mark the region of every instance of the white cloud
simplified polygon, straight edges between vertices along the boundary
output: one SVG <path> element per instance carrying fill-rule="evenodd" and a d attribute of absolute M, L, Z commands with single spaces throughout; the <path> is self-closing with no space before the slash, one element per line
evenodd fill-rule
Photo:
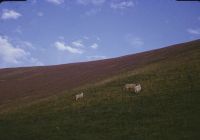
<path fill-rule="evenodd" d="M 60 4 L 64 3 L 64 0 L 46 0 L 46 1 L 56 5 L 60 5 Z"/>
<path fill-rule="evenodd" d="M 66 43 L 58 41 L 54 43 L 55 46 L 58 50 L 63 51 L 68 51 L 70 53 L 77 54 L 81 54 L 84 52 L 80 49 L 71 47 L 72 46 L 66 45 L 64 44 Z"/>
<path fill-rule="evenodd" d="M 96 55 L 92 56 L 87 56 L 87 58 L 89 61 L 94 60 L 95 60 L 108 59 L 106 58 L 108 57 L 99 55 Z"/>
<path fill-rule="evenodd" d="M 35 50 L 36 49 L 31 42 L 18 40 L 16 42 L 16 47 L 22 48 L 25 49 L 30 49 Z"/>
<path fill-rule="evenodd" d="M 117 2 L 112 2 L 110 5 L 111 8 L 116 9 L 121 9 L 122 10 L 128 8 L 135 6 L 134 5 L 133 1 L 129 0 L 130 1 L 123 1 L 125 0 L 119 2 L 115 1 Z"/>
<path fill-rule="evenodd" d="M 80 4 L 85 5 L 92 4 L 98 6 L 98 5 L 102 5 L 105 1 L 106 0 L 77 0 L 77 3 Z"/>
<path fill-rule="evenodd" d="M 90 47 L 93 49 L 97 49 L 98 48 L 98 44 L 96 43 L 92 44 Z"/>
<path fill-rule="evenodd" d="M 17 19 L 21 16 L 23 16 L 21 14 L 13 10 L 4 9 L 2 14 L 1 18 L 5 20 L 10 19 Z"/>
<path fill-rule="evenodd" d="M 26 57 L 26 56 L 30 54 L 24 50 L 23 49 L 14 47 L 9 41 L 6 37 L 4 37 L 0 36 L 0 57 L 2 60 L 3 61 L 7 63 L 11 63 L 16 64 L 20 63 L 20 61 Z"/>
<path fill-rule="evenodd" d="M 34 48 L 32 44 L 33 43 L 31 43 L 27 41 L 23 41 L 24 46 L 31 48 Z"/>
<path fill-rule="evenodd" d="M 76 40 L 78 41 L 73 41 L 72 44 L 73 46 L 78 47 L 84 47 L 84 45 L 81 40 Z"/>
<path fill-rule="evenodd" d="M 18 66 L 24 66 L 43 65 L 42 61 L 41 63 L 37 58 L 32 57 L 30 52 L 25 50 L 29 45 L 29 47 L 33 47 L 31 43 L 30 42 L 22 41 L 20 41 L 24 43 L 22 43 L 17 45 L 12 43 L 11 42 L 7 37 L 1 36 L 0 37 L 0 67 Z M 26 45 L 26 48 L 22 48 L 25 47 Z"/>
<path fill-rule="evenodd" d="M 191 28 L 186 30 L 188 31 L 187 32 L 191 34 L 198 35 L 200 35 L 200 28 L 193 29 Z"/>
<path fill-rule="evenodd" d="M 54 44 L 54 47 L 58 49 L 56 50 L 62 51 L 66 51 L 73 54 L 82 54 L 92 49 L 96 49 L 100 46 L 98 44 L 94 42 L 95 43 L 91 43 L 89 40 L 89 37 L 85 36 L 84 37 L 83 36 L 84 40 L 83 39 L 79 39 L 71 42 L 65 43 L 63 39 L 61 40 L 62 39 L 57 40 Z"/>

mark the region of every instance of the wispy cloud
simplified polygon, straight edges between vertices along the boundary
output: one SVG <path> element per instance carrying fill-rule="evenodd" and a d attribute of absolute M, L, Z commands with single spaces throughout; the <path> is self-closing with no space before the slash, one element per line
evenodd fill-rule
<path fill-rule="evenodd" d="M 72 44 L 73 46 L 78 47 L 84 47 L 84 43 L 83 45 L 82 40 L 75 40 L 77 41 L 73 41 Z"/>
<path fill-rule="evenodd" d="M 72 47 L 72 46 L 67 45 L 63 42 L 58 41 L 54 43 L 54 45 L 58 50 L 63 51 L 68 51 L 69 53 L 76 54 L 82 54 L 83 52 L 81 49 Z"/>
<path fill-rule="evenodd" d="M 46 1 L 56 5 L 60 5 L 60 4 L 64 3 L 64 0 L 46 0 Z"/>
<path fill-rule="evenodd" d="M 98 6 L 98 5 L 102 5 L 105 1 L 106 0 L 77 0 L 77 3 L 80 4 L 85 5 L 92 4 Z"/>
<path fill-rule="evenodd" d="M 200 35 L 200 28 L 196 28 L 196 29 L 189 28 L 188 30 L 187 28 L 187 32 L 191 34 L 198 35 Z"/>
<path fill-rule="evenodd" d="M 110 7 L 113 9 L 118 9 L 122 10 L 128 8 L 135 6 L 134 5 L 133 1 L 129 0 L 130 1 L 125 0 L 127 1 L 124 0 L 123 1 L 119 1 L 111 2 Z"/>
<path fill-rule="evenodd" d="M 13 10 L 4 9 L 1 17 L 3 20 L 12 19 L 17 19 L 21 16 L 23 16 L 21 14 Z"/>
<path fill-rule="evenodd" d="M 97 49 L 99 47 L 97 43 L 95 43 L 90 46 L 92 49 Z"/>
<path fill-rule="evenodd" d="M 23 59 L 28 55 L 30 54 L 24 50 L 23 49 L 14 47 L 9 41 L 8 38 L 0 36 L 0 57 L 2 60 L 3 61 L 7 63 L 11 63 L 16 64 L 21 63 L 19 62 Z"/>
<path fill-rule="evenodd" d="M 30 42 L 24 41 L 20 41 L 24 43 L 20 45 L 20 44 L 17 45 L 12 42 L 7 38 L 9 37 L 0 36 L 0 67 L 18 66 L 37 65 L 44 65 L 43 63 L 36 58 L 32 56 L 30 52 L 26 50 L 27 49 L 23 47 L 26 47 L 31 46 L 32 48 L 32 44 Z"/>
<path fill-rule="evenodd" d="M 106 58 L 108 57 L 101 55 L 95 55 L 93 56 L 87 56 L 87 58 L 89 61 L 94 60 L 108 59 Z"/>
<path fill-rule="evenodd" d="M 27 41 L 17 40 L 19 41 L 16 41 L 15 45 L 16 43 L 16 47 L 30 50 L 35 50 L 36 49 L 31 42 Z"/>
<path fill-rule="evenodd" d="M 99 47 L 98 43 L 91 41 L 88 36 L 84 36 L 83 39 L 78 39 L 74 41 L 69 42 L 65 42 L 64 39 L 65 38 L 59 39 L 54 43 L 54 47 L 58 49 L 56 50 L 62 51 L 66 51 L 73 54 L 82 54 L 91 50 L 99 48 Z"/>

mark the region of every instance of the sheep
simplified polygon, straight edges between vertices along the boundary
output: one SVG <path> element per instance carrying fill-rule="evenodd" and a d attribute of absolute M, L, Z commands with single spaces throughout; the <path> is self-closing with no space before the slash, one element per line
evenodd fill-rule
<path fill-rule="evenodd" d="M 75 95 L 75 97 L 76 101 L 81 98 L 83 98 L 84 95 L 83 92 L 82 93 Z"/>
<path fill-rule="evenodd" d="M 135 84 L 131 83 L 133 84 L 125 84 L 124 89 L 127 91 L 134 91 L 135 93 L 139 93 L 141 90 L 141 85 L 139 84 Z"/>
<path fill-rule="evenodd" d="M 135 93 L 139 93 L 140 92 L 142 88 L 140 84 L 137 84 L 134 88 Z"/>
<path fill-rule="evenodd" d="M 133 91 L 135 88 L 136 84 L 125 84 L 124 89 L 128 91 Z"/>

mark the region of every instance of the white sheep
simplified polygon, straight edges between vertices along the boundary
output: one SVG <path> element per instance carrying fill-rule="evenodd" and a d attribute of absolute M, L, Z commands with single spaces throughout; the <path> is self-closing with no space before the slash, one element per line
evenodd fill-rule
<path fill-rule="evenodd" d="M 128 91 L 133 91 L 135 88 L 136 84 L 125 84 L 124 89 Z"/>
<path fill-rule="evenodd" d="M 134 88 L 135 93 L 139 93 L 140 92 L 142 88 L 140 84 L 137 84 Z"/>
<path fill-rule="evenodd" d="M 83 98 L 84 95 L 83 92 L 82 93 L 75 95 L 75 97 L 76 101 L 81 98 Z"/>

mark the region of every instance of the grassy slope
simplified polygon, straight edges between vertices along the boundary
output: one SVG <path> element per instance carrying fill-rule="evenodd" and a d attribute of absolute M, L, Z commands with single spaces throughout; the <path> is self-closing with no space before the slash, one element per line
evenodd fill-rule
<path fill-rule="evenodd" d="M 200 92 L 200 49 L 196 47 L 187 52 L 184 52 L 168 59 L 156 62 L 117 76 L 99 83 L 71 91 L 66 92 L 66 94 L 52 97 L 43 101 L 39 101 L 31 105 L 12 109 L 0 114 L 0 140 L 62 140 L 66 139 L 81 140 L 101 140 L 106 139 L 110 140 L 127 139 L 167 139 L 194 139 L 198 137 L 199 128 Z M 136 95 L 123 91 L 122 86 L 128 82 L 138 82 L 142 84 L 143 89 L 140 95 Z M 84 90 L 85 98 L 77 102 L 74 99 L 74 95 Z"/>

